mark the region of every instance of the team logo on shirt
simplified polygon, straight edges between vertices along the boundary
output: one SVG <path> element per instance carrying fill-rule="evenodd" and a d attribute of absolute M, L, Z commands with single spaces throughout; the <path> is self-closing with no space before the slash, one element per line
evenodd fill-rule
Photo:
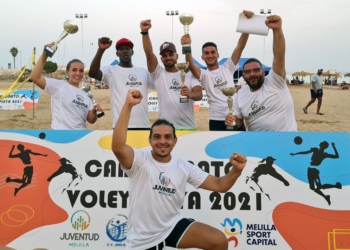
<path fill-rule="evenodd" d="M 222 77 L 221 76 L 217 76 L 216 78 L 215 76 L 215 80 L 216 84 L 214 84 L 214 88 L 218 88 L 220 89 L 227 85 L 227 81 L 223 81 Z"/>
<path fill-rule="evenodd" d="M 179 81 L 177 80 L 179 79 L 173 78 L 172 81 L 172 86 L 170 86 L 170 89 L 176 91 L 180 91 L 181 87 L 181 85 Z"/>
<path fill-rule="evenodd" d="M 129 77 L 130 83 L 129 81 L 125 84 L 130 86 L 133 87 L 137 87 L 142 85 L 142 82 L 139 82 L 136 75 L 132 74 L 129 74 L 128 79 Z"/>
<path fill-rule="evenodd" d="M 257 100 L 256 100 L 250 105 L 251 107 L 251 112 L 249 113 L 249 117 L 258 115 L 260 113 L 265 109 L 265 106 L 263 106 L 259 107 L 259 104 Z"/>
<path fill-rule="evenodd" d="M 78 94 L 76 95 L 76 99 L 80 102 L 84 103 L 84 99 L 83 96 L 82 96 Z"/>
<path fill-rule="evenodd" d="M 176 190 L 168 187 L 170 185 L 171 181 L 171 179 L 166 176 L 164 172 L 161 172 L 159 175 L 159 180 L 161 185 L 157 185 L 157 183 L 153 188 L 153 190 L 159 191 L 157 192 L 162 195 L 171 196 L 173 194 L 175 194 Z"/>
<path fill-rule="evenodd" d="M 74 103 L 76 107 L 81 108 L 88 108 L 88 105 L 84 103 L 84 99 L 82 95 L 81 97 L 81 95 L 77 94 L 75 99 L 73 99 L 72 103 Z"/>

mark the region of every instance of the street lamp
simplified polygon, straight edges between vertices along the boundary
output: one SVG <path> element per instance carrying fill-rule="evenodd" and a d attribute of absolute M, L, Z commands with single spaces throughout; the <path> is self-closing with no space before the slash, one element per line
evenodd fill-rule
<path fill-rule="evenodd" d="M 173 41 L 173 19 L 174 15 L 179 15 L 179 13 L 176 9 L 175 11 L 171 10 L 172 11 L 166 11 L 166 15 L 171 16 L 172 16 L 172 43 Z"/>
<path fill-rule="evenodd" d="M 260 14 L 264 14 L 266 18 L 266 14 L 271 14 L 271 9 L 267 9 L 267 11 L 266 13 L 264 9 L 260 9 Z M 265 36 L 264 36 L 263 51 L 263 63 L 265 63 L 264 59 L 265 57 Z"/>
<path fill-rule="evenodd" d="M 84 13 L 86 14 L 75 14 L 76 18 L 80 18 L 81 20 L 81 26 L 82 28 L 81 27 L 82 33 L 82 62 L 84 62 L 83 53 L 83 19 L 88 17 L 88 14 Z"/>

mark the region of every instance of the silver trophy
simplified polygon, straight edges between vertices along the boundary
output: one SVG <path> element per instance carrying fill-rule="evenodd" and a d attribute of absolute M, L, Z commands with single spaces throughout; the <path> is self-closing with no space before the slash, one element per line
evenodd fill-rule
<path fill-rule="evenodd" d="M 93 99 L 93 95 L 90 90 L 91 90 L 91 86 L 90 85 L 86 85 L 82 87 L 82 91 L 83 90 L 87 93 L 88 97 L 92 100 L 93 104 L 94 108 L 95 107 L 99 104 Z M 106 114 L 102 111 L 99 111 L 96 113 L 98 118 L 99 118 L 105 115 Z"/>
<path fill-rule="evenodd" d="M 232 116 L 233 110 L 233 100 L 232 96 L 236 93 L 236 88 L 234 87 L 225 87 L 227 88 L 222 88 L 221 90 L 224 95 L 228 97 L 227 101 L 229 109 L 229 114 L 231 114 Z M 238 128 L 235 122 L 235 121 L 231 124 L 233 125 L 226 126 L 227 130 L 236 130 Z"/>
<path fill-rule="evenodd" d="M 188 68 L 189 64 L 190 63 L 187 62 L 183 63 L 179 63 L 175 64 L 175 67 L 180 71 L 181 71 L 180 75 L 182 84 L 180 85 L 183 86 L 184 86 L 185 82 L 185 77 L 186 75 L 185 70 Z M 180 96 L 180 103 L 187 103 L 189 100 L 190 99 L 186 96 Z"/>
<path fill-rule="evenodd" d="M 76 33 L 79 30 L 77 25 L 73 22 L 69 20 L 66 20 L 64 23 L 63 28 L 64 26 L 64 30 L 56 41 L 54 45 L 52 47 L 46 46 L 44 50 L 44 52 L 47 56 L 52 57 L 56 51 L 57 50 L 57 46 L 61 40 L 63 40 L 68 34 L 72 34 Z"/>
<path fill-rule="evenodd" d="M 193 22 L 194 18 L 192 14 L 186 13 L 184 13 L 179 16 L 180 23 L 181 22 L 184 26 L 184 33 L 187 34 L 189 33 L 189 25 Z M 192 53 L 191 52 L 191 45 L 189 44 L 184 44 L 182 47 L 182 54 Z"/>

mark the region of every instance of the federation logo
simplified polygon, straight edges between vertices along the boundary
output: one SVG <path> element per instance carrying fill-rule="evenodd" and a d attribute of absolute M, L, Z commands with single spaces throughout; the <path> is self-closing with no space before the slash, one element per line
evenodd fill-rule
<path fill-rule="evenodd" d="M 169 186 L 169 185 L 171 182 L 170 178 L 167 177 L 164 173 L 165 172 L 161 172 L 159 176 L 160 183 L 164 186 Z"/>
<path fill-rule="evenodd" d="M 137 77 L 135 75 L 131 74 L 128 76 L 128 77 L 130 81 L 135 82 L 137 81 Z"/>
<path fill-rule="evenodd" d="M 127 216 L 121 214 L 117 214 L 116 216 L 109 220 L 109 221 L 106 226 L 106 233 L 107 235 L 112 241 L 117 242 L 122 242 L 126 240 L 127 234 L 127 223 L 128 219 Z"/>
<path fill-rule="evenodd" d="M 76 97 L 76 98 L 79 102 L 84 103 L 84 99 L 81 95 L 77 94 Z"/>
<path fill-rule="evenodd" d="M 242 223 L 239 219 L 235 218 L 233 219 L 225 218 L 224 222 L 220 224 L 224 228 L 224 232 L 227 237 L 228 241 L 229 242 L 233 241 L 234 243 L 234 247 L 237 247 L 238 245 L 238 239 L 236 236 L 240 234 L 242 234 L 242 230 L 243 228 Z"/>
<path fill-rule="evenodd" d="M 179 86 L 180 84 L 176 78 L 173 78 L 172 80 L 172 84 L 175 86 Z"/>
<path fill-rule="evenodd" d="M 78 231 L 83 231 L 87 229 L 89 227 L 90 223 L 90 217 L 88 213 L 82 210 L 78 210 L 80 211 L 76 211 L 71 217 L 71 221 L 70 221 L 73 228 Z"/>
<path fill-rule="evenodd" d="M 255 100 L 251 105 L 251 108 L 253 111 L 258 109 L 259 107 L 258 101 Z"/>
<path fill-rule="evenodd" d="M 219 84 L 223 83 L 223 81 L 221 77 L 222 76 L 217 76 L 216 78 L 215 76 L 215 81 L 218 85 Z"/>

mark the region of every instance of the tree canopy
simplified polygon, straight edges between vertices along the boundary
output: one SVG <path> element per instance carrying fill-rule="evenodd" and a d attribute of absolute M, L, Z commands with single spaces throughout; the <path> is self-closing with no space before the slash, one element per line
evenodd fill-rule
<path fill-rule="evenodd" d="M 43 68 L 45 72 L 49 74 L 55 72 L 57 69 L 58 68 L 57 63 L 55 63 L 51 61 L 47 61 L 44 66 L 44 68 Z"/>

